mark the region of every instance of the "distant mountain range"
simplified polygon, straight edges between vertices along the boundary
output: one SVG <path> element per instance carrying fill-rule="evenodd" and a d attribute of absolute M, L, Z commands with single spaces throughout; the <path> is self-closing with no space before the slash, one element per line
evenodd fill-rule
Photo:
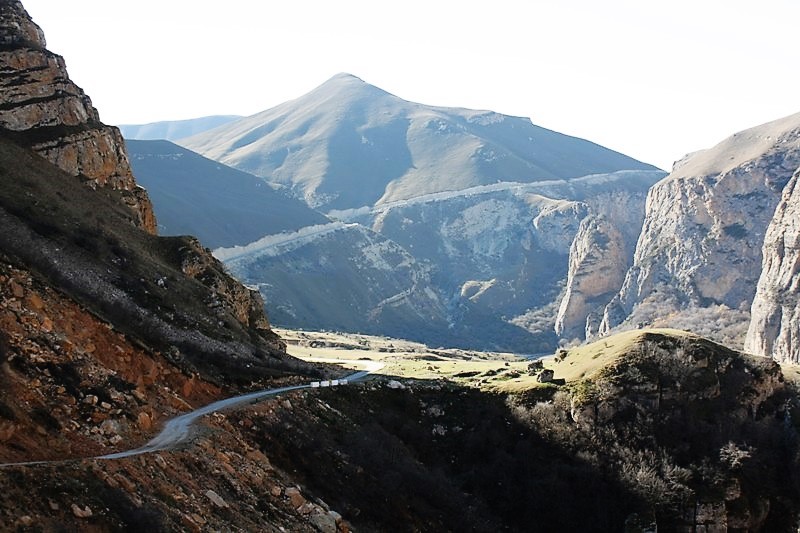
<path fill-rule="evenodd" d="M 160 224 L 167 232 L 194 233 L 243 281 L 260 289 L 272 320 L 284 326 L 344 330 L 401 336 L 440 345 L 537 353 L 552 350 L 560 336 L 584 338 L 588 315 L 596 316 L 621 285 L 622 273 L 602 283 L 584 281 L 567 292 L 571 247 L 576 238 L 601 235 L 581 227 L 590 219 L 604 228 L 601 254 L 608 256 L 606 268 L 623 273 L 631 264 L 649 187 L 666 174 L 654 167 L 595 144 L 533 125 L 530 120 L 484 111 L 435 107 L 405 101 L 348 74 L 339 74 L 305 96 L 253 116 L 236 120 L 179 142 L 219 161 L 215 163 L 169 144 L 128 143 L 134 169 L 154 199 Z M 260 176 L 226 171 L 220 162 Z M 281 197 L 284 192 L 304 201 L 306 205 Z"/>
<path fill-rule="evenodd" d="M 312 207 L 325 211 L 369 206 L 438 192 L 459 190 L 499 182 L 527 182 L 572 178 L 621 170 L 655 170 L 654 167 L 590 142 L 539 127 L 526 118 L 512 117 L 492 112 L 428 106 L 404 100 L 349 74 L 340 74 L 303 96 L 252 116 L 237 120 L 181 141 L 182 145 L 207 157 L 289 187 Z"/>
<path fill-rule="evenodd" d="M 140 125 L 120 125 L 119 127 L 125 139 L 138 140 L 176 140 L 195 135 L 241 118 L 237 115 L 218 115 L 193 119 L 174 121 L 162 121 Z"/>
<path fill-rule="evenodd" d="M 582 339 L 618 330 L 653 325 L 686 328 L 739 347 L 748 336 L 748 349 L 765 354 L 776 347 L 783 359 L 800 359 L 792 343 L 793 275 L 785 242 L 792 241 L 791 216 L 772 217 L 779 205 L 782 213 L 793 213 L 794 195 L 781 201 L 781 195 L 800 164 L 800 113 L 735 134 L 714 147 L 691 154 L 676 163 L 671 175 L 587 141 L 539 128 L 527 120 L 484 111 L 434 107 L 408 102 L 346 74 L 341 73 L 306 95 L 272 109 L 202 132 L 181 142 L 220 161 L 245 169 L 307 204 L 285 200 L 285 221 L 253 216 L 270 202 L 234 200 L 251 196 L 230 185 L 223 195 L 196 177 L 212 171 L 196 168 L 192 203 L 203 213 L 223 212 L 209 227 L 201 227 L 202 218 L 176 212 L 178 204 L 167 208 L 162 220 L 192 221 L 181 230 L 208 236 L 210 226 L 229 235 L 209 243 L 229 242 L 241 247 L 233 260 L 229 243 L 219 253 L 236 275 L 261 289 L 279 324 L 410 335 L 444 344 L 527 351 L 551 348 L 560 340 Z M 333 224 L 342 226 L 315 239 L 300 239 L 285 256 L 279 246 L 241 246 L 251 242 L 271 243 Z M 287 291 L 285 286 L 308 287 L 319 271 L 336 284 L 336 293 Z M 151 157 L 152 194 L 159 208 L 158 182 L 170 173 Z M 481 316 L 484 327 L 479 336 L 465 335 L 465 317 Z M 337 250 L 344 255 L 336 268 L 318 261 Z M 175 180 L 172 202 L 183 195 L 190 182 Z M 330 303 L 347 301 L 346 319 L 333 313 Z M 396 265 L 384 273 L 362 266 L 366 263 Z M 406 258 L 398 263 L 381 255 L 390 249 Z M 400 311 L 389 321 L 387 302 Z M 201 161 L 185 152 L 184 161 Z M 235 211 L 250 206 L 239 218 Z"/>
<path fill-rule="evenodd" d="M 191 144 L 204 140 L 210 153 L 237 159 L 225 134 L 236 131 L 258 131 L 266 136 L 247 144 L 250 162 L 264 158 L 257 146 L 276 136 L 291 144 L 292 109 L 305 105 L 306 134 L 295 136 L 293 162 L 299 174 L 289 174 L 285 164 L 275 168 L 275 183 L 286 184 L 310 202 L 320 201 L 319 191 L 336 183 L 343 188 L 326 197 L 329 217 L 349 227 L 293 249 L 293 262 L 304 253 L 307 263 L 325 255 L 319 247 L 336 250 L 335 240 L 344 234 L 363 234 L 366 227 L 401 249 L 424 274 L 411 276 L 425 283 L 387 284 L 386 280 L 351 263 L 347 269 L 326 271 L 345 295 L 372 287 L 380 299 L 365 298 L 346 311 L 354 321 L 332 320 L 331 313 L 309 303 L 315 296 L 289 296 L 277 285 L 308 283 L 309 271 L 296 267 L 290 277 L 280 269 L 283 257 L 272 248 L 266 261 L 263 248 L 251 246 L 228 265 L 236 275 L 261 288 L 280 323 L 384 332 L 386 325 L 374 320 L 376 302 L 410 301 L 411 294 L 436 294 L 428 309 L 438 309 L 440 318 L 427 324 L 446 324 L 451 337 L 441 342 L 472 346 L 462 328 L 465 307 L 484 318 L 480 346 L 526 351 L 554 346 L 559 339 L 581 339 L 618 330 L 655 325 L 689 329 L 740 348 L 747 338 L 747 350 L 788 360 L 800 360 L 793 338 L 798 311 L 795 267 L 791 264 L 796 237 L 792 216 L 798 200 L 790 181 L 800 165 L 800 113 L 735 134 L 710 149 L 695 152 L 678 161 L 669 176 L 628 158 L 632 169 L 557 179 L 535 179 L 543 164 L 526 176 L 511 173 L 514 179 L 463 187 L 467 183 L 491 181 L 476 170 L 474 154 L 462 148 L 476 138 L 467 125 L 485 120 L 484 133 L 503 124 L 527 137 L 533 125 L 517 127 L 521 120 L 485 112 L 443 110 L 405 102 L 351 76 L 339 75 L 305 97 L 187 140 Z M 455 132 L 427 137 L 432 151 L 438 153 L 438 168 L 455 174 L 421 176 L 421 164 L 397 180 L 386 180 L 386 169 L 375 163 L 374 180 L 381 196 L 362 196 L 369 187 L 355 187 L 327 172 L 330 157 L 351 161 L 355 153 L 337 150 L 336 136 L 344 129 L 328 128 L 329 124 L 348 124 L 345 130 L 367 132 L 348 117 L 362 117 L 365 109 L 395 117 L 398 109 L 414 109 L 407 122 L 435 115 L 444 121 L 441 133 L 460 120 Z M 564 140 L 566 145 L 547 155 L 594 144 L 549 132 L 550 141 Z M 383 153 L 414 152 L 400 135 L 393 146 L 384 136 Z M 579 161 L 595 161 L 603 169 L 610 152 L 600 147 Z M 502 336 L 491 320 L 515 326 L 522 335 Z M 352 259 L 361 254 L 355 238 L 340 247 Z M 258 117 L 272 120 L 261 129 L 252 129 Z M 525 142 L 506 136 L 506 146 Z M 395 286 L 394 296 L 380 291 Z M 268 231 L 275 239 L 284 229 Z M 325 97 L 314 106 L 312 96 Z M 400 328 L 421 333 L 425 328 Z M 372 184 L 369 174 L 358 178 Z M 331 209 L 344 203 L 354 207 Z"/>

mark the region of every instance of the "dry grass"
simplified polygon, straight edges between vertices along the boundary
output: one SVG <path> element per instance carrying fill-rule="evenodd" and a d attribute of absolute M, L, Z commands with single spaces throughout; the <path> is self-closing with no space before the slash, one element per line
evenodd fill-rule
<path fill-rule="evenodd" d="M 304 332 L 282 329 L 275 329 L 288 344 L 287 351 L 292 355 L 305 360 L 310 357 L 334 357 L 338 359 L 367 359 L 384 362 L 385 366 L 378 374 L 396 378 L 426 380 L 444 380 L 489 391 L 517 393 L 548 385 L 537 382 L 535 376 L 528 373 L 529 361 L 512 354 L 456 350 L 434 350 L 415 342 L 363 335 L 326 332 Z M 611 364 L 636 347 L 646 333 L 655 333 L 672 336 L 698 338 L 689 332 L 671 329 L 648 329 L 627 331 L 581 346 L 570 349 L 567 356 L 562 359 L 554 355 L 542 359 L 545 368 L 554 369 L 555 379 L 563 379 L 568 383 L 590 378 L 601 369 Z M 796 376 L 800 383 L 800 366 Z"/>
<path fill-rule="evenodd" d="M 791 383 L 797 387 L 800 387 L 800 365 L 792 363 L 780 363 L 781 369 L 784 376 L 787 382 Z"/>
<path fill-rule="evenodd" d="M 630 351 L 641 342 L 643 336 L 648 333 L 653 333 L 683 338 L 700 338 L 692 333 L 674 329 L 654 328 L 627 331 L 603 338 L 597 341 L 570 349 L 567 356 L 559 362 L 552 360 L 545 365 L 554 370 L 556 378 L 565 379 L 568 383 L 592 377 L 596 372 L 612 363 Z"/>
<path fill-rule="evenodd" d="M 423 380 L 446 380 L 468 386 L 491 390 L 505 390 L 510 385 L 517 389 L 526 376 L 529 361 L 512 354 L 491 352 L 481 352 L 453 349 L 431 349 L 424 345 L 416 342 L 364 335 L 324 332 L 304 332 L 276 328 L 276 332 L 286 341 L 288 353 L 301 359 L 328 357 L 347 360 L 369 359 L 382 362 L 386 365 L 378 374 L 397 378 Z M 537 385 L 534 379 L 522 389 Z"/>

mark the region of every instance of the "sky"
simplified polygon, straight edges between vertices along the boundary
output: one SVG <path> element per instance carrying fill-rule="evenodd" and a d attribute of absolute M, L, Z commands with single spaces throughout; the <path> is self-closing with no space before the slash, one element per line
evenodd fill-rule
<path fill-rule="evenodd" d="M 301 96 L 339 72 L 348 72 L 403 99 L 431 105 L 485 109 L 530 118 L 535 124 L 592 141 L 668 170 L 686 153 L 710 147 L 735 132 L 800 111 L 800 49 L 796 38 L 800 4 L 797 0 L 492 0 L 406 0 L 402 2 L 359 0 L 208 1 L 204 0 L 21 0 L 33 19 L 44 29 L 49 49 L 65 57 L 70 77 L 89 94 L 103 121 L 110 124 L 137 124 L 221 114 L 250 115 Z"/>

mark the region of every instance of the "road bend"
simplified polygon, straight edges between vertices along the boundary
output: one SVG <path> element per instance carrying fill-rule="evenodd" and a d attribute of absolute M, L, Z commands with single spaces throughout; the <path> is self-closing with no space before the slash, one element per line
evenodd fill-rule
<path fill-rule="evenodd" d="M 63 460 L 18 462 L 0 464 L 0 468 L 15 466 L 30 466 L 72 462 L 87 459 L 110 460 L 119 459 L 161 451 L 174 449 L 187 441 L 191 437 L 193 427 L 199 418 L 212 413 L 231 409 L 269 397 L 292 391 L 312 388 L 311 382 L 307 384 L 283 387 L 258 391 L 217 401 L 200 408 L 173 418 L 167 421 L 159 434 L 142 446 L 137 448 L 88 458 Z M 307 361 L 340 364 L 356 364 L 365 368 L 339 380 L 345 380 L 349 383 L 358 381 L 384 367 L 383 363 L 367 360 L 344 360 L 329 358 L 308 358 Z"/>

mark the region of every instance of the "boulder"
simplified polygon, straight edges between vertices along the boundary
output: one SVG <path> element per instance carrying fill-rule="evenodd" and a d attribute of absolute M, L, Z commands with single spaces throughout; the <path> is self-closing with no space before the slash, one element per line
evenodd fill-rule
<path fill-rule="evenodd" d="M 554 379 L 554 371 L 551 369 L 543 369 L 536 377 L 536 381 L 542 383 L 551 383 Z"/>

